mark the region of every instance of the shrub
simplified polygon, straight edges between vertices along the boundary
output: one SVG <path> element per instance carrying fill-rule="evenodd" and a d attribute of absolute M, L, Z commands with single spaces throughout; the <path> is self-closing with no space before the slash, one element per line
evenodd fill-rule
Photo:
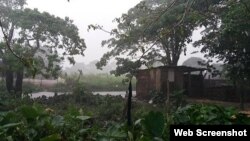
<path fill-rule="evenodd" d="M 249 124 L 250 122 L 250 118 L 247 117 L 247 116 L 240 113 L 236 110 L 232 108 L 226 108 L 214 105 L 208 105 L 197 104 L 193 105 L 188 105 L 184 107 L 178 109 L 173 115 L 173 119 L 175 124 L 205 124 L 203 125 L 212 124 L 220 124 L 224 125 L 233 124 Z"/>

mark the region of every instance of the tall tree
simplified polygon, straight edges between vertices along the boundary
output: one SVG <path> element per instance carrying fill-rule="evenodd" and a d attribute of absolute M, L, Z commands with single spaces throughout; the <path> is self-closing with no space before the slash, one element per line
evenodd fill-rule
<path fill-rule="evenodd" d="M 222 61 L 225 63 L 227 75 L 229 79 L 233 80 L 238 87 L 241 91 L 241 106 L 243 109 L 243 104 L 244 88 L 249 87 L 250 81 L 250 19 L 250 0 L 228 0 L 230 1 L 221 0 L 219 5 L 213 5 L 218 10 L 221 12 L 215 14 L 210 18 L 210 22 L 204 32 L 204 34 L 201 40 L 195 43 L 196 46 L 202 46 L 202 52 L 204 52 L 208 58 L 215 57 L 220 61 Z"/>
<path fill-rule="evenodd" d="M 19 10 L 22 10 L 24 5 L 25 5 L 25 0 L 8 0 L 10 1 L 5 0 L 1 0 L 0 3 L 0 22 L 1 30 L 3 34 L 4 40 L 7 43 L 5 44 L 1 44 L 1 55 L 3 63 L 6 66 L 5 69 L 6 85 L 7 89 L 9 92 L 14 91 L 13 80 L 14 82 L 13 68 L 9 65 L 9 62 L 15 62 L 10 59 L 11 58 L 6 57 L 6 54 L 8 54 L 8 51 L 2 46 L 14 44 L 13 43 L 13 40 L 16 21 L 14 18 L 15 12 Z"/>
<path fill-rule="evenodd" d="M 203 38 L 199 41 L 194 44 L 197 46 L 202 46 L 202 52 L 207 53 L 208 57 L 215 57 L 224 62 L 227 66 L 228 73 L 231 79 L 239 79 L 243 80 L 247 79 L 250 80 L 250 61 L 249 63 L 250 57 L 250 34 L 250 0 L 243 0 L 239 1 L 235 0 L 230 1 L 221 1 L 224 2 L 223 12 L 222 10 L 220 14 L 216 15 L 218 18 L 214 22 L 212 27 L 210 24 L 210 28 L 206 28 Z"/>
<path fill-rule="evenodd" d="M 8 0 L 1 0 L 1 11 L 9 11 L 2 13 L 0 18 L 2 31 L 4 35 L 6 43 L 11 47 L 3 48 L 2 52 L 7 52 L 9 51 L 17 57 L 23 64 L 22 69 L 17 70 L 17 79 L 15 89 L 13 86 L 13 78 L 6 75 L 6 84 L 9 91 L 13 90 L 19 94 L 21 90 L 24 67 L 26 66 L 31 67 L 33 73 L 40 73 L 48 77 L 53 75 L 57 76 L 60 69 L 60 65 L 59 63 L 65 59 L 66 56 L 70 63 L 74 63 L 73 55 L 78 55 L 76 54 L 84 55 L 83 53 L 86 47 L 85 43 L 83 39 L 79 37 L 78 29 L 69 18 L 62 19 L 46 12 L 41 13 L 36 9 L 33 10 L 31 9 L 16 8 L 17 6 L 22 7 L 18 2 L 15 6 L 15 0 L 10 6 Z M 13 77 L 13 64 L 9 61 L 3 57 L 6 67 L 6 68 L 11 68 L 5 72 L 8 73 Z M 23 48 L 21 52 L 19 48 Z M 10 40 L 7 38 L 11 36 Z"/>
<path fill-rule="evenodd" d="M 193 4 L 191 0 L 180 0 L 176 1 L 166 0 L 144 0 L 128 11 L 128 13 L 124 14 L 119 18 L 115 19 L 118 24 L 117 28 L 112 30 L 109 35 L 114 36 L 109 39 L 102 42 L 102 46 L 107 46 L 111 50 L 103 55 L 99 63 L 97 63 L 97 67 L 101 68 L 107 64 L 108 60 L 114 57 L 116 58 L 118 67 L 114 73 L 117 74 L 124 74 L 128 72 L 134 72 L 129 68 L 137 68 L 143 65 L 150 67 L 156 62 L 159 62 L 165 65 L 171 65 L 176 66 L 178 62 L 181 53 L 186 51 L 186 44 L 191 42 L 191 36 L 195 26 L 196 17 L 192 15 L 188 15 L 187 13 L 190 12 L 190 6 Z M 100 26 L 96 26 L 90 25 L 89 28 L 105 30 Z"/>

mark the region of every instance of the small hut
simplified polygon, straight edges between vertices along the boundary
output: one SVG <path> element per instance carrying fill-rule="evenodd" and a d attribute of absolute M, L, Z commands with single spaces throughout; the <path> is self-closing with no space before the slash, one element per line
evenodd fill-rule
<path fill-rule="evenodd" d="M 204 79 L 203 74 L 204 68 L 196 68 L 184 66 L 160 66 L 162 67 L 153 68 L 149 69 L 139 70 L 136 75 L 137 82 L 136 85 L 136 97 L 139 99 L 146 99 L 150 98 L 150 93 L 153 91 L 161 92 L 165 94 L 171 93 L 176 90 L 185 90 L 184 94 L 194 97 L 198 97 L 202 96 L 203 92 L 203 81 Z"/>

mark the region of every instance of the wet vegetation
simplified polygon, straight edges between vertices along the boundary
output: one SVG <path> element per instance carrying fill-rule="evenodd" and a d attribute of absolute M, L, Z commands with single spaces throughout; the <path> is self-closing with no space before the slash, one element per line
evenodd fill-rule
<path fill-rule="evenodd" d="M 137 70 L 143 67 L 152 68 L 156 62 L 165 65 L 176 66 L 181 54 L 187 51 L 187 43 L 192 43 L 191 34 L 198 28 L 204 28 L 202 39 L 193 43 L 194 47 L 200 47 L 201 51 L 208 60 L 206 66 L 210 67 L 214 57 L 225 64 L 225 76 L 241 93 L 241 108 L 244 109 L 244 90 L 249 89 L 250 71 L 250 56 L 249 45 L 250 26 L 249 22 L 250 16 L 250 0 L 178 0 L 174 1 L 166 0 L 143 0 L 120 17 L 114 20 L 118 26 L 109 32 L 99 25 L 88 25 L 89 30 L 100 30 L 110 33 L 110 39 L 103 41 L 101 46 L 108 46 L 110 50 L 96 63 L 97 68 L 102 69 L 110 60 L 115 59 L 117 68 L 110 72 L 114 75 L 83 75 L 81 70 L 74 76 L 65 76 L 65 83 L 59 83 L 50 90 L 55 92 L 55 96 L 50 98 L 42 97 L 34 99 L 30 97 L 31 92 L 40 91 L 39 87 L 23 82 L 23 78 L 39 75 L 45 78 L 58 79 L 61 74 L 62 67 L 60 63 L 67 59 L 71 64 L 75 64 L 74 55 L 83 55 L 86 48 L 85 40 L 79 36 L 79 30 L 69 17 L 61 18 L 46 12 L 41 12 L 37 9 L 25 8 L 26 0 L 0 0 L 0 26 L 1 30 L 0 51 L 1 64 L 0 69 L 2 76 L 0 87 L 0 141 L 7 141 L 141 141 L 169 141 L 169 128 L 171 124 L 193 124 L 197 125 L 212 124 L 230 125 L 235 124 L 250 124 L 250 117 L 233 108 L 204 104 L 195 104 L 187 103 L 181 90 L 172 93 L 169 99 L 160 92 L 152 92 L 151 102 L 129 98 L 125 99 L 120 96 L 109 96 L 93 95 L 90 91 L 98 91 L 127 90 L 128 82 L 135 84 L 134 77 Z M 67 93 L 57 96 L 59 90 Z M 127 119 L 132 120 L 128 125 Z"/>
<path fill-rule="evenodd" d="M 91 91 L 126 91 L 128 86 L 128 81 L 126 77 L 124 76 L 120 76 L 118 77 L 113 75 L 107 74 L 87 74 L 80 76 L 79 81 L 79 82 L 83 84 L 85 88 Z M 65 78 L 66 84 L 68 83 L 72 83 L 72 80 L 77 80 L 77 79 L 79 76 L 80 75 L 77 74 L 66 77 Z M 132 81 L 133 87 L 135 90 L 136 79 L 135 81 L 135 77 Z"/>
<path fill-rule="evenodd" d="M 250 118 L 243 114 L 239 113 L 236 109 L 220 107 L 221 106 L 194 104 L 196 105 L 187 105 L 173 109 L 167 115 L 162 105 L 154 104 L 154 105 L 143 102 L 135 101 L 132 104 L 132 115 L 133 122 L 132 126 L 127 126 L 126 121 L 125 99 L 115 96 L 108 96 L 92 95 L 92 94 L 78 89 L 73 95 L 61 95 L 53 97 L 47 99 L 44 97 L 36 99 L 31 99 L 26 97 L 22 100 L 4 97 L 1 95 L 0 133 L 0 138 L 4 140 L 27 140 L 56 141 L 95 140 L 120 140 L 118 141 L 127 140 L 131 141 L 142 140 L 160 140 L 165 141 L 169 140 L 169 125 L 174 124 L 224 124 L 228 125 L 235 124 L 250 124 Z"/>

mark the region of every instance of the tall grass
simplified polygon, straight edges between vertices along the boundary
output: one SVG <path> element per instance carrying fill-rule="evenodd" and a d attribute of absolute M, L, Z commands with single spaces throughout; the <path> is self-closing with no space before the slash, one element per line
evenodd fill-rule
<path fill-rule="evenodd" d="M 126 77 L 124 76 L 117 77 L 113 75 L 107 74 L 87 74 L 89 75 L 84 75 L 80 76 L 79 82 L 83 84 L 86 89 L 93 91 L 124 91 L 128 89 L 128 82 L 124 81 L 126 80 Z M 79 76 L 75 75 L 71 75 L 73 76 L 70 76 L 66 79 L 70 79 L 77 80 Z M 134 90 L 135 88 L 136 81 L 134 77 L 132 80 L 132 85 Z"/>

